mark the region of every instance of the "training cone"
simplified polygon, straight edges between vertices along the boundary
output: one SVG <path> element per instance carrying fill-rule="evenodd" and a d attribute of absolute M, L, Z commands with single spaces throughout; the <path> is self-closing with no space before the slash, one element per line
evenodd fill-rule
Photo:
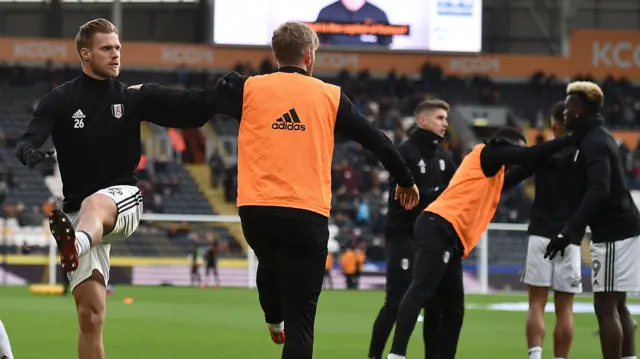
<path fill-rule="evenodd" d="M 133 302 L 133 298 L 129 297 L 128 297 L 124 299 L 124 303 L 127 304 L 132 304 Z"/>

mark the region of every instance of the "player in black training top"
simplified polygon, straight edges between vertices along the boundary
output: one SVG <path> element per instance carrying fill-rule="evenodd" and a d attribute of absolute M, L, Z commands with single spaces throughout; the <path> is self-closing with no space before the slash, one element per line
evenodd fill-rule
<path fill-rule="evenodd" d="M 578 210 L 573 214 L 559 234 L 548 245 L 545 257 L 553 258 L 559 253 L 563 254 L 569 244 L 578 244 L 586 227 L 590 227 L 592 234 L 591 238 L 592 278 L 595 310 L 599 325 L 603 359 L 635 358 L 634 322 L 626 305 L 626 292 L 640 292 L 640 215 L 626 184 L 617 144 L 612 135 L 604 126 L 604 121 L 599 112 L 604 104 L 604 95 L 598 85 L 590 82 L 573 82 L 567 88 L 565 118 L 568 128 L 582 139 L 578 147 L 578 153 L 573 158 L 575 170 L 575 186 L 583 191 L 584 195 Z"/>
<path fill-rule="evenodd" d="M 62 177 L 64 200 L 62 211 L 54 210 L 50 217 L 50 229 L 57 243 L 64 269 L 68 274 L 77 309 L 80 332 L 78 350 L 80 359 L 103 357 L 102 331 L 106 302 L 106 286 L 109 279 L 109 257 L 110 245 L 101 243 L 107 240 L 120 240 L 131 235 L 137 227 L 142 213 L 142 197 L 136 185 L 136 170 L 141 154 L 140 129 L 141 121 L 149 121 L 165 127 L 181 128 L 200 127 L 213 116 L 216 87 L 198 91 L 181 91 L 150 84 L 128 87 L 114 79 L 119 75 L 121 47 L 116 28 L 108 20 L 96 19 L 81 26 L 75 40 L 83 71 L 79 77 L 55 88 L 41 99 L 26 130 L 17 145 L 16 156 L 22 163 L 32 168 L 54 152 L 39 149 L 51 135 L 53 140 Z"/>
<path fill-rule="evenodd" d="M 398 307 L 411 282 L 413 271 L 412 263 L 415 252 L 413 245 L 413 230 L 415 222 L 422 211 L 443 192 L 456 170 L 456 166 L 450 155 L 440 149 L 439 145 L 447 132 L 449 104 L 440 100 L 426 100 L 419 104 L 415 112 L 417 128 L 411 133 L 408 140 L 399 145 L 398 149 L 414 174 L 414 179 L 420 191 L 420 202 L 414 209 L 407 211 L 393 198 L 396 184 L 392 177 L 390 184 L 386 230 L 385 235 L 387 247 L 386 293 L 385 301 L 374 323 L 368 358 L 381 359 L 386 343 L 397 318 Z M 439 306 L 437 302 L 438 298 L 433 298 L 425 307 L 424 329 L 423 333 L 426 357 L 437 357 L 437 345 L 438 331 L 441 315 Z M 454 315 L 463 313 L 447 313 L 447 315 Z"/>
<path fill-rule="evenodd" d="M 581 272 L 582 268 L 580 247 L 577 243 L 567 246 L 564 257 L 557 257 L 549 261 L 539 254 L 544 253 L 549 242 L 562 230 L 565 223 L 579 207 L 582 194 L 576 186 L 572 168 L 573 160 L 577 152 L 577 146 L 570 145 L 557 152 L 537 169 L 531 167 L 531 173 L 535 173 L 535 199 L 533 204 L 528 232 L 528 249 L 521 279 L 528 287 L 529 307 L 526 322 L 526 333 L 529 359 L 540 359 L 542 355 L 542 343 L 545 332 L 545 320 L 544 315 L 550 287 L 554 292 L 556 322 L 554 332 L 554 358 L 567 358 L 573 338 L 573 303 L 574 295 L 582 292 Z M 567 132 L 564 122 L 564 101 L 555 104 L 552 109 L 551 126 L 554 137 L 564 136 Z M 578 236 L 583 237 L 584 232 Z"/>

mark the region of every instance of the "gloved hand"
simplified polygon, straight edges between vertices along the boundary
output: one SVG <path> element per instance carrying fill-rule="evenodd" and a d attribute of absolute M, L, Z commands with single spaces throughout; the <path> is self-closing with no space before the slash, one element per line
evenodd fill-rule
<path fill-rule="evenodd" d="M 26 152 L 21 156 L 21 161 L 23 161 L 23 164 L 27 166 L 32 169 L 38 164 L 50 157 L 56 152 L 52 150 L 46 150 L 30 148 L 24 151 Z"/>
<path fill-rule="evenodd" d="M 562 258 L 566 248 L 570 243 L 570 237 L 560 232 L 556 238 L 552 239 L 548 245 L 547 244 L 546 251 L 544 257 L 546 259 L 553 260 L 559 252 Z"/>

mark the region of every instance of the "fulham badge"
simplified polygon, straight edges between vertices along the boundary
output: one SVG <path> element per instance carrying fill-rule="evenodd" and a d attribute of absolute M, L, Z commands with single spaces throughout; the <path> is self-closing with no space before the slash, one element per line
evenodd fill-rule
<path fill-rule="evenodd" d="M 122 104 L 114 104 L 112 105 L 111 106 L 111 111 L 113 116 L 117 119 L 118 119 L 122 118 L 124 109 Z"/>

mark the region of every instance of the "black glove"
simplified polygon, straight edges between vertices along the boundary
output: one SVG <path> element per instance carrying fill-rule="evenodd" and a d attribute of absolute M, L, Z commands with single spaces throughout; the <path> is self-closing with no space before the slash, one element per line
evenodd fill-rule
<path fill-rule="evenodd" d="M 19 158 L 23 164 L 27 166 L 32 169 L 38 164 L 50 157 L 55 153 L 53 150 L 46 150 L 30 148 L 25 150 L 23 154 Z"/>
<path fill-rule="evenodd" d="M 546 251 L 544 257 L 550 260 L 554 259 L 559 252 L 562 258 L 566 248 L 570 243 L 570 238 L 561 232 L 556 238 L 552 239 L 548 245 L 547 244 Z"/>

